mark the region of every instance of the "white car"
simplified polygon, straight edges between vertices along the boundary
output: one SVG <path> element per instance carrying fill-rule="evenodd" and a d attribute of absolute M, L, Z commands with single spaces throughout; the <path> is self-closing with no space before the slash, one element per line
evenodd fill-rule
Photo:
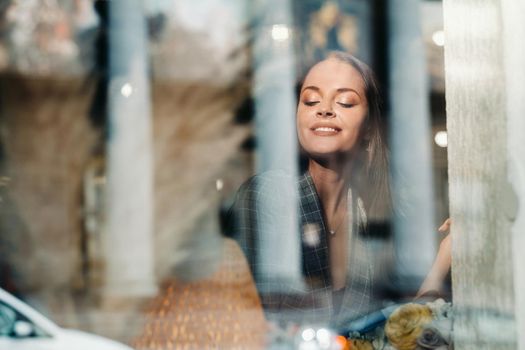
<path fill-rule="evenodd" d="M 130 347 L 103 337 L 98 336 L 75 330 L 65 329 L 58 326 L 28 305 L 0 288 L 0 350 L 132 350 Z"/>

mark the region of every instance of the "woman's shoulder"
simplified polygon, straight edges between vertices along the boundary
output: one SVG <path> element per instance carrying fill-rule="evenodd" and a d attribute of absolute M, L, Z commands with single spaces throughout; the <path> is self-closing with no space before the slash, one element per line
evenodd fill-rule
<path fill-rule="evenodd" d="M 282 170 L 270 170 L 254 175 L 247 180 L 241 185 L 236 194 L 228 212 L 228 217 L 227 221 L 230 232 L 235 236 L 235 232 L 239 231 L 246 233 L 245 231 L 254 229 L 257 218 L 275 218 L 288 212 L 286 204 L 295 199 L 296 193 L 295 189 L 297 181 L 296 177 Z"/>
<path fill-rule="evenodd" d="M 266 192 L 269 190 L 287 190 L 292 185 L 291 191 L 296 185 L 300 178 L 289 173 L 283 170 L 270 170 L 261 173 L 255 174 L 243 183 L 239 189 L 239 193 L 261 193 Z"/>
<path fill-rule="evenodd" d="M 280 208 L 287 203 L 289 199 L 297 198 L 298 192 L 302 176 L 295 176 L 283 170 L 270 170 L 254 175 L 242 184 L 236 194 L 234 207 L 254 209 L 256 205 L 260 211 L 259 203 L 264 203 L 266 208 L 273 207 L 272 210 Z"/>

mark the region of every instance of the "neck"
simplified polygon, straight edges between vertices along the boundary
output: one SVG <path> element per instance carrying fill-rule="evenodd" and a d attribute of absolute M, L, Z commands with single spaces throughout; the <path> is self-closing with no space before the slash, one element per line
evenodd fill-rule
<path fill-rule="evenodd" d="M 321 162 L 311 159 L 310 158 L 308 169 L 311 176 L 324 209 L 329 215 L 337 212 L 339 208 L 346 205 L 346 197 L 351 181 L 351 162 L 329 162 L 331 161 Z"/>

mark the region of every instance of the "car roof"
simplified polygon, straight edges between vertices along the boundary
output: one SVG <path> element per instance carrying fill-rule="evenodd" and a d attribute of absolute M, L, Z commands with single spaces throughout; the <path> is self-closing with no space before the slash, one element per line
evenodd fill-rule
<path fill-rule="evenodd" d="M 10 306 L 31 321 L 37 326 L 50 335 L 57 335 L 55 334 L 61 330 L 56 324 L 24 302 L 20 300 L 1 288 L 0 289 L 0 301 Z"/>

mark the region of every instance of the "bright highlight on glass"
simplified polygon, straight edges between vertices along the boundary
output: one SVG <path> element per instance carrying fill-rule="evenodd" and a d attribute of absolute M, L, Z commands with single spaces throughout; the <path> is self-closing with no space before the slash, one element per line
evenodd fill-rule
<path fill-rule="evenodd" d="M 435 135 L 434 140 L 436 144 L 440 147 L 445 148 L 448 146 L 448 136 L 446 131 L 438 131 Z"/>
<path fill-rule="evenodd" d="M 330 331 L 324 328 L 320 328 L 322 329 L 317 330 L 316 334 L 317 340 L 321 348 L 327 348 L 330 346 L 331 342 L 331 335 L 332 335 Z"/>
<path fill-rule="evenodd" d="M 314 339 L 316 334 L 315 330 L 311 328 L 307 328 L 302 332 L 302 336 L 303 340 L 308 342 Z"/>
<path fill-rule="evenodd" d="M 122 95 L 127 98 L 128 97 L 133 93 L 133 87 L 128 82 L 121 87 L 121 91 L 120 89 Z"/>
<path fill-rule="evenodd" d="M 288 26 L 279 24 L 277 25 L 273 25 L 272 27 L 271 34 L 272 38 L 276 41 L 280 41 L 280 42 L 288 40 L 290 37 L 290 30 Z"/>
<path fill-rule="evenodd" d="M 224 183 L 222 179 L 217 179 L 216 182 L 216 187 L 217 191 L 221 191 L 223 189 L 224 185 Z"/>
<path fill-rule="evenodd" d="M 438 46 L 444 46 L 445 40 L 444 30 L 439 30 L 435 32 L 434 32 L 432 36 L 432 39 L 434 43 Z"/>

